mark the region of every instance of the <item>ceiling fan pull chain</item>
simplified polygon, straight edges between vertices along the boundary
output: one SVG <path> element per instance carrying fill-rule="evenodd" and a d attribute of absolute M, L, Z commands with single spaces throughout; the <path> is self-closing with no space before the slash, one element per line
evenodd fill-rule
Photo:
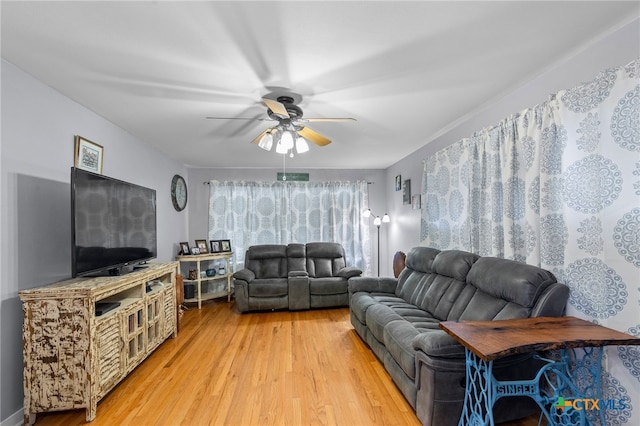
<path fill-rule="evenodd" d="M 286 173 L 286 154 L 284 155 L 282 155 L 283 161 L 283 176 L 282 180 L 286 182 L 287 178 Z"/>

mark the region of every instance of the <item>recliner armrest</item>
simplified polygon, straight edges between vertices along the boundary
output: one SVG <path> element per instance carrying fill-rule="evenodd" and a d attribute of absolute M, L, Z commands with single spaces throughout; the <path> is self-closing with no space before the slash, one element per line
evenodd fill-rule
<path fill-rule="evenodd" d="M 243 269 L 234 273 L 233 276 L 234 279 L 242 280 L 248 283 L 252 282 L 255 278 L 255 276 L 254 272 L 248 269 Z"/>
<path fill-rule="evenodd" d="M 348 279 L 352 277 L 360 276 L 363 272 L 359 268 L 350 266 L 351 267 L 345 267 L 341 269 L 337 272 L 337 276 L 342 277 Z"/>
<path fill-rule="evenodd" d="M 433 331 L 425 332 L 418 335 L 413 339 L 413 348 L 417 351 L 421 351 L 432 357 L 451 358 L 465 358 L 465 347 L 444 331 L 440 330 L 435 330 Z"/>
<path fill-rule="evenodd" d="M 290 271 L 288 272 L 288 276 L 289 278 L 296 277 L 308 277 L 308 275 L 307 271 L 297 270 L 299 271 Z"/>
<path fill-rule="evenodd" d="M 349 294 L 352 294 L 358 292 L 366 292 L 389 293 L 394 294 L 397 286 L 397 281 L 395 278 L 387 277 L 351 277 L 348 281 Z"/>

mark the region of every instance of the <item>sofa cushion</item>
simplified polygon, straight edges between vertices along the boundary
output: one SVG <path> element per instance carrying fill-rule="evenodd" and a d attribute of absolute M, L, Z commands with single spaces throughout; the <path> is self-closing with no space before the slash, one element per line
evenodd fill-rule
<path fill-rule="evenodd" d="M 336 276 L 340 270 L 346 267 L 344 250 L 341 244 L 337 243 L 321 242 L 317 243 L 306 243 L 307 269 L 310 277 L 329 277 Z"/>
<path fill-rule="evenodd" d="M 376 304 L 369 307 L 366 312 L 366 324 L 373 337 L 380 342 L 384 342 L 384 328 L 390 321 L 402 320 L 402 317 L 390 307 L 382 304 Z"/>
<path fill-rule="evenodd" d="M 310 294 L 319 295 L 339 294 L 348 292 L 347 280 L 341 277 L 325 277 L 323 278 L 316 278 L 310 279 L 309 284 L 309 290 Z"/>
<path fill-rule="evenodd" d="M 513 302 L 525 307 L 532 308 L 540 295 L 547 287 L 556 282 L 555 276 L 550 272 L 534 266 L 510 260 L 491 257 L 484 257 L 475 262 L 469 273 L 466 281 L 491 296 Z"/>
<path fill-rule="evenodd" d="M 465 280 L 470 269 L 480 256 L 471 253 L 457 250 L 439 251 L 421 246 L 420 250 L 412 249 L 407 256 L 407 265 L 397 282 L 400 288 L 400 281 L 404 280 L 402 287 L 396 294 L 413 304 L 425 310 L 438 319 L 443 320 L 449 319 L 452 310 L 460 294 L 465 287 Z M 427 256 L 421 262 L 415 257 L 420 255 Z"/>
<path fill-rule="evenodd" d="M 371 306 L 381 303 L 394 301 L 398 302 L 402 302 L 403 300 L 388 293 L 373 293 L 357 292 L 352 295 L 350 301 L 350 309 L 351 311 L 361 323 L 366 324 L 366 310 Z"/>
<path fill-rule="evenodd" d="M 288 272 L 297 271 L 306 271 L 306 248 L 304 244 L 289 243 L 286 248 L 287 262 Z"/>
<path fill-rule="evenodd" d="M 288 278 L 268 278 L 260 280 L 260 285 L 249 285 L 248 287 L 249 297 L 265 297 L 284 296 L 288 295 Z"/>
<path fill-rule="evenodd" d="M 256 245 L 249 248 L 246 255 L 245 262 L 245 268 L 254 272 L 256 279 L 283 278 L 287 277 L 288 272 L 287 265 L 287 259 L 286 246 L 280 245 Z"/>

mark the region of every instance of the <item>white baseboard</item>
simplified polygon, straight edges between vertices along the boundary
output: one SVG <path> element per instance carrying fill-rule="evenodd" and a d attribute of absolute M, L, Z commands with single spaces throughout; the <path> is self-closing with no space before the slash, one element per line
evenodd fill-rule
<path fill-rule="evenodd" d="M 24 413 L 23 409 L 20 409 L 10 416 L 8 417 L 4 420 L 0 421 L 0 426 L 17 426 L 22 425 L 24 418 L 23 411 Z"/>

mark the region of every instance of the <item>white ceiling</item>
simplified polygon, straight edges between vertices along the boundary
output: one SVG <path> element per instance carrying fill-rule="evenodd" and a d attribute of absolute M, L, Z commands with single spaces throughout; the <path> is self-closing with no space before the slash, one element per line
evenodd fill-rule
<path fill-rule="evenodd" d="M 499 96 L 509 92 L 577 51 L 610 30 L 638 16 L 638 1 L 500 2 L 417 1 L 337 2 L 328 1 L 192 2 L 133 1 L 1 2 L 1 56 L 60 92 L 102 116 L 185 165 L 200 167 L 282 167 L 282 156 L 259 149 L 249 142 L 272 123 L 263 121 L 207 120 L 206 116 L 266 118 L 266 109 L 259 100 L 275 88 L 285 88 L 304 96 L 300 104 L 306 117 L 354 117 L 357 123 L 314 123 L 311 127 L 334 141 L 324 148 L 312 146 L 311 151 L 287 160 L 287 167 L 318 168 L 386 168 L 429 142 L 437 133 Z"/>

